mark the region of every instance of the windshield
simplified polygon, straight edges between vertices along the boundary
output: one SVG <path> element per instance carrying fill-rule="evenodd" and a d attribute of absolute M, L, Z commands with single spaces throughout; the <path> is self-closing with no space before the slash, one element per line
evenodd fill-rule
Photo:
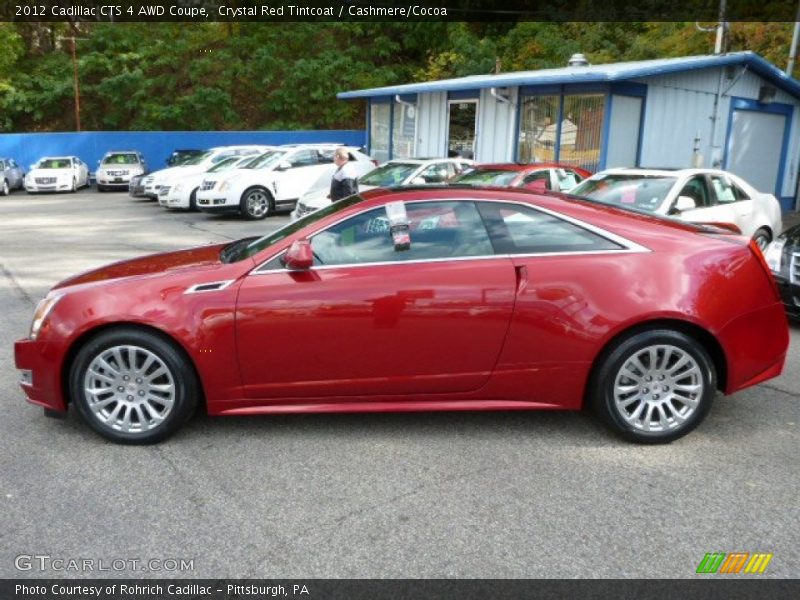
<path fill-rule="evenodd" d="M 316 211 L 272 233 L 258 239 L 244 246 L 235 242 L 223 249 L 221 256 L 222 262 L 234 262 L 254 255 L 313 223 L 363 200 L 360 196 L 356 195 L 336 202 L 326 207 Z M 233 245 L 237 243 L 238 247 Z"/>
<path fill-rule="evenodd" d="M 66 169 L 72 167 L 70 159 L 43 159 L 35 168 L 44 169 Z"/>
<path fill-rule="evenodd" d="M 191 157 L 184 161 L 180 163 L 180 166 L 187 166 L 200 164 L 202 162 L 209 156 L 213 153 L 209 151 L 206 151 L 201 154 Z"/>
<path fill-rule="evenodd" d="M 123 164 L 138 164 L 139 162 L 138 156 L 134 153 L 116 153 L 108 155 L 103 159 L 102 164 L 106 165 Z"/>
<path fill-rule="evenodd" d="M 240 161 L 242 157 L 231 157 L 223 160 L 213 166 L 206 171 L 209 173 L 213 173 L 223 171 L 230 169 Z"/>
<path fill-rule="evenodd" d="M 260 155 L 242 168 L 255 169 L 269 168 L 275 165 L 286 155 L 286 151 L 271 151 Z"/>
<path fill-rule="evenodd" d="M 363 177 L 359 179 L 359 183 L 363 185 L 382 187 L 400 185 L 421 165 L 417 163 L 388 163 L 373 170 Z"/>
<path fill-rule="evenodd" d="M 569 192 L 573 195 L 580 196 L 606 204 L 616 205 L 625 208 L 634 208 L 650 212 L 654 212 L 658 210 L 676 181 L 676 177 L 662 176 L 649 176 L 637 174 L 610 174 L 593 177 L 584 181 Z"/>
<path fill-rule="evenodd" d="M 485 185 L 508 186 L 518 176 L 518 172 L 505 170 L 493 169 L 474 169 L 455 178 L 452 183 L 479 185 Z"/>

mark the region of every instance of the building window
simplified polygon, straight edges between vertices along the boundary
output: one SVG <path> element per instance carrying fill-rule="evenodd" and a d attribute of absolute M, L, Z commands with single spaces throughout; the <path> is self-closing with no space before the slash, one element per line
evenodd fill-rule
<path fill-rule="evenodd" d="M 392 158 L 412 158 L 415 154 L 416 124 L 417 111 L 415 105 L 395 103 L 393 114 Z"/>
<path fill-rule="evenodd" d="M 546 162 L 557 162 L 568 165 L 578 166 L 594 172 L 599 169 L 605 102 L 605 94 L 565 95 L 561 106 L 561 96 L 531 96 L 523 98 L 521 104 L 518 153 L 517 160 L 525 163 Z"/>
<path fill-rule="evenodd" d="M 519 162 L 528 163 L 553 161 L 555 157 L 555 144 L 557 133 L 557 119 L 559 111 L 559 96 L 533 96 L 523 98 L 521 105 L 518 157 Z"/>
<path fill-rule="evenodd" d="M 370 103 L 370 129 L 369 133 L 370 153 L 373 159 L 379 162 L 384 162 L 390 158 L 391 103 Z"/>
<path fill-rule="evenodd" d="M 561 140 L 559 151 L 558 162 L 583 168 L 593 172 L 598 170 L 600 163 L 600 158 L 605 99 L 605 95 L 601 94 L 565 96 L 564 101 Z"/>

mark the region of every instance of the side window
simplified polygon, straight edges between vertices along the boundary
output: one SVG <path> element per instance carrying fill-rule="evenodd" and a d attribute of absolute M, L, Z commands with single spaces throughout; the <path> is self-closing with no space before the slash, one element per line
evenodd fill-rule
<path fill-rule="evenodd" d="M 10 168 L 17 168 L 18 166 L 18 165 L 15 160 L 11 159 L 9 159 L 8 164 Z"/>
<path fill-rule="evenodd" d="M 576 186 L 582 179 L 573 171 L 565 169 L 556 169 L 555 171 L 559 185 L 560 191 L 567 191 Z"/>
<path fill-rule="evenodd" d="M 549 170 L 541 170 L 525 176 L 522 183 L 522 187 L 536 191 L 543 191 L 552 189 Z"/>
<path fill-rule="evenodd" d="M 411 241 L 410 250 L 396 251 L 392 240 L 386 210 L 382 207 L 352 217 L 312 237 L 311 243 L 315 265 L 330 265 L 363 264 L 379 262 L 401 262 L 411 260 L 438 259 L 492 255 L 493 251 L 489 237 L 473 202 L 426 202 L 406 205 Z"/>
<path fill-rule="evenodd" d="M 723 204 L 734 202 L 741 198 L 738 198 L 732 182 L 726 178 L 718 176 L 711 176 L 712 183 L 718 203 Z"/>
<path fill-rule="evenodd" d="M 496 252 L 500 254 L 529 254 L 567 252 L 587 252 L 623 250 L 622 246 L 584 228 L 533 208 L 514 204 L 488 203 L 479 203 L 479 210 L 488 228 Z"/>
<path fill-rule="evenodd" d="M 685 185 L 679 194 L 679 196 L 686 196 L 693 199 L 697 208 L 710 207 L 709 194 L 705 176 L 699 174 L 698 176 L 692 177 Z"/>
<path fill-rule="evenodd" d="M 304 150 L 296 152 L 289 161 L 292 168 L 308 166 L 319 164 L 320 162 L 317 151 L 315 150 Z"/>
<path fill-rule="evenodd" d="M 422 171 L 419 176 L 423 178 L 426 183 L 442 183 L 448 180 L 448 165 L 445 163 L 438 163 L 429 166 Z"/>

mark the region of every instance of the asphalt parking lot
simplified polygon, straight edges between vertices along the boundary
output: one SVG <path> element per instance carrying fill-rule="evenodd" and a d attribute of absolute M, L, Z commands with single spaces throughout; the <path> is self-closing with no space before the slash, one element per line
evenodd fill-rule
<path fill-rule="evenodd" d="M 775 554 L 763 577 L 800 577 L 800 485 L 800 327 L 791 325 L 791 353 L 783 377 L 727 398 L 719 396 L 707 420 L 691 435 L 667 446 L 641 447 L 618 440 L 585 413 L 514 413 L 394 414 L 195 418 L 174 437 L 155 447 L 128 447 L 111 444 L 91 432 L 72 412 L 66 420 L 45 419 L 41 410 L 25 402 L 13 363 L 13 340 L 26 336 L 35 303 L 59 280 L 78 271 L 137 255 L 265 233 L 288 222 L 286 214 L 257 222 L 193 213 L 169 213 L 151 202 L 90 190 L 75 194 L 31 196 L 18 192 L 0 199 L 0 443 L 0 578 L 102 576 L 318 578 L 545 578 L 606 577 L 691 578 L 706 552 L 767 552 Z M 19 555 L 126 562 L 124 569 L 99 572 L 17 569 Z M 194 561 L 192 570 L 147 572 L 140 567 L 152 559 Z"/>

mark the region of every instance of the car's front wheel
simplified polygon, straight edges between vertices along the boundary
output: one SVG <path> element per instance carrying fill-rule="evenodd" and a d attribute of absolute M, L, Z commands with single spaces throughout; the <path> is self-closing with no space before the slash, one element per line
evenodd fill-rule
<path fill-rule="evenodd" d="M 767 229 L 761 228 L 754 233 L 753 238 L 756 244 L 762 252 L 766 250 L 766 248 L 772 240 L 772 237 Z"/>
<path fill-rule="evenodd" d="M 678 331 L 659 329 L 639 332 L 618 342 L 602 356 L 591 381 L 590 401 L 594 410 L 612 429 L 629 440 L 644 443 L 667 443 L 684 436 L 698 426 L 710 409 L 716 390 L 716 376 L 713 362 L 701 344 L 691 337 Z"/>
<path fill-rule="evenodd" d="M 89 340 L 78 352 L 70 368 L 69 385 L 71 398 L 83 420 L 98 433 L 114 442 L 130 444 L 145 444 L 158 442 L 172 434 L 193 414 L 199 393 L 199 386 L 193 369 L 184 355 L 173 343 L 157 334 L 142 330 L 125 328 L 104 331 Z"/>
<path fill-rule="evenodd" d="M 268 191 L 260 187 L 247 189 L 241 197 L 240 206 L 240 211 L 243 217 L 250 220 L 264 219 L 270 213 L 272 199 Z"/>
<path fill-rule="evenodd" d="M 191 193 L 189 200 L 189 210 L 193 212 L 197 212 L 199 210 L 197 206 L 197 203 L 196 194 L 199 188 L 195 188 Z"/>
<path fill-rule="evenodd" d="M 8 181 L 5 178 L 2 183 L 2 186 L 0 186 L 0 195 L 4 196 L 8 196 L 10 192 Z"/>
<path fill-rule="evenodd" d="M 77 190 L 77 182 L 76 178 L 73 178 L 71 187 L 70 192 L 75 193 Z"/>

